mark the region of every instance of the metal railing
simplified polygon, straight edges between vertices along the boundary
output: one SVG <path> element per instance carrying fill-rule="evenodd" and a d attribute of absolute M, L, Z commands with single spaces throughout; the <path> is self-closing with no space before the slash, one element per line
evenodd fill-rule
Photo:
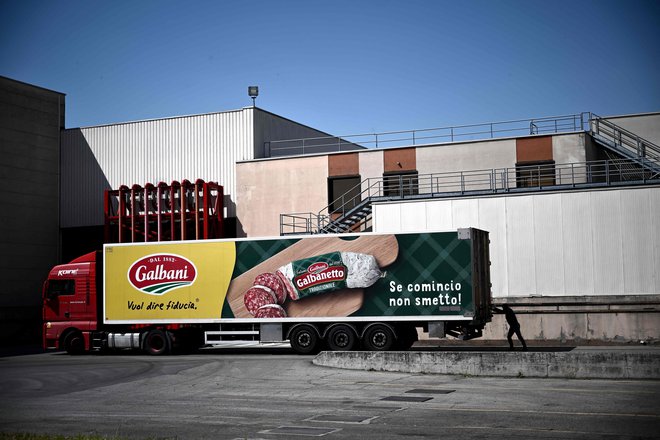
<path fill-rule="evenodd" d="M 608 186 L 643 184 L 660 184 L 660 175 L 646 168 L 640 166 L 639 161 L 634 159 L 616 159 L 586 162 L 561 164 L 550 164 L 428 174 L 390 176 L 366 179 L 317 213 L 296 213 L 280 215 L 280 235 L 309 234 L 329 232 L 347 232 L 369 217 L 371 210 L 365 208 L 375 201 L 441 198 L 463 196 L 472 196 L 505 193 L 531 192 L 580 188 L 592 188 Z M 355 217 L 355 221 L 347 221 L 351 216 Z"/>
<path fill-rule="evenodd" d="M 649 141 L 607 120 L 592 113 L 590 119 L 590 129 L 591 133 L 595 138 L 610 144 L 616 150 L 640 161 L 648 161 L 649 167 L 656 167 L 656 170 L 660 171 L 660 147 Z"/>
<path fill-rule="evenodd" d="M 588 131 L 591 114 L 587 112 L 577 114 L 474 124 L 400 131 L 393 131 L 376 133 L 318 137 L 272 141 L 266 142 L 265 149 L 267 156 L 281 156 L 298 155 L 353 150 L 363 148 L 386 148 L 415 145 L 448 143 L 530 135 L 565 133 L 584 131 Z"/>

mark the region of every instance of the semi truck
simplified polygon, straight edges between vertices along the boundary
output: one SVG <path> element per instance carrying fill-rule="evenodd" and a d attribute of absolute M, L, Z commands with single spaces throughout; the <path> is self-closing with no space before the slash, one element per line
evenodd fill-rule
<path fill-rule="evenodd" d="M 472 228 L 448 232 L 381 234 L 373 233 L 266 238 L 106 244 L 101 251 L 92 252 L 51 269 L 43 288 L 43 344 L 46 349 L 62 349 L 71 354 L 118 349 L 141 350 L 152 355 L 192 351 L 202 347 L 226 344 L 226 340 L 249 340 L 261 343 L 289 341 L 296 353 L 309 354 L 323 350 L 406 350 L 418 339 L 418 330 L 435 337 L 450 336 L 469 339 L 481 336 L 483 328 L 492 318 L 488 232 Z"/>

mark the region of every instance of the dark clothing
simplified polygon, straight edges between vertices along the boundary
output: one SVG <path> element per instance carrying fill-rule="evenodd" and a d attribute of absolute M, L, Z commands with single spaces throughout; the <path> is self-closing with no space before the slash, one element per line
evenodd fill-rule
<path fill-rule="evenodd" d="M 507 323 L 511 326 L 513 327 L 515 326 L 519 328 L 520 325 L 515 314 L 512 310 L 512 309 L 505 305 L 504 304 L 503 309 Z"/>
<path fill-rule="evenodd" d="M 520 325 L 515 314 L 511 308 L 507 305 L 503 305 L 501 310 L 496 308 L 495 309 L 496 311 L 503 312 L 505 315 L 506 320 L 509 326 L 509 330 L 507 336 L 507 338 L 511 351 L 514 347 L 512 338 L 513 334 L 515 334 L 523 346 L 523 350 L 527 350 L 526 343 L 521 333 L 520 329 Z"/>
<path fill-rule="evenodd" d="M 525 341 L 521 333 L 519 324 L 518 326 L 510 326 L 507 336 L 507 339 L 509 343 L 510 349 L 514 349 L 514 346 L 512 338 L 514 332 L 521 343 L 523 347 L 523 350 L 527 350 L 526 342 Z"/>

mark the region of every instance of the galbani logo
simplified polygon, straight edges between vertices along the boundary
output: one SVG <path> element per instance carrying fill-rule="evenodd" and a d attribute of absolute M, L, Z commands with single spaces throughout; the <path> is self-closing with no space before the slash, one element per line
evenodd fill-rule
<path fill-rule="evenodd" d="M 137 261 L 129 268 L 128 275 L 129 282 L 137 289 L 145 293 L 153 295 L 161 295 L 171 290 L 187 286 L 193 284 L 197 276 L 197 272 L 193 263 L 187 259 L 181 256 L 173 254 L 153 254 L 145 257 Z"/>
<path fill-rule="evenodd" d="M 311 273 L 316 273 L 326 269 L 329 267 L 328 263 L 322 262 L 318 262 L 313 264 L 308 267 L 308 272 Z"/>

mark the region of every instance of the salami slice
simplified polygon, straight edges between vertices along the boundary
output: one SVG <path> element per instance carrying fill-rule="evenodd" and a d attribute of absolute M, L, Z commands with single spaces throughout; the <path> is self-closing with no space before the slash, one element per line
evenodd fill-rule
<path fill-rule="evenodd" d="M 274 304 L 269 304 L 263 306 L 258 309 L 255 315 L 256 318 L 284 318 L 287 316 L 285 311 L 280 305 Z"/>
<path fill-rule="evenodd" d="M 268 288 L 275 293 L 277 299 L 277 303 L 283 304 L 286 299 L 287 295 L 286 290 L 282 282 L 278 276 L 272 273 L 263 273 L 256 277 L 253 284 L 256 286 L 263 286 Z"/>
<path fill-rule="evenodd" d="M 263 306 L 277 303 L 277 297 L 273 291 L 263 286 L 253 286 L 244 294 L 244 302 L 247 309 L 252 315 L 255 315 L 258 309 Z"/>

